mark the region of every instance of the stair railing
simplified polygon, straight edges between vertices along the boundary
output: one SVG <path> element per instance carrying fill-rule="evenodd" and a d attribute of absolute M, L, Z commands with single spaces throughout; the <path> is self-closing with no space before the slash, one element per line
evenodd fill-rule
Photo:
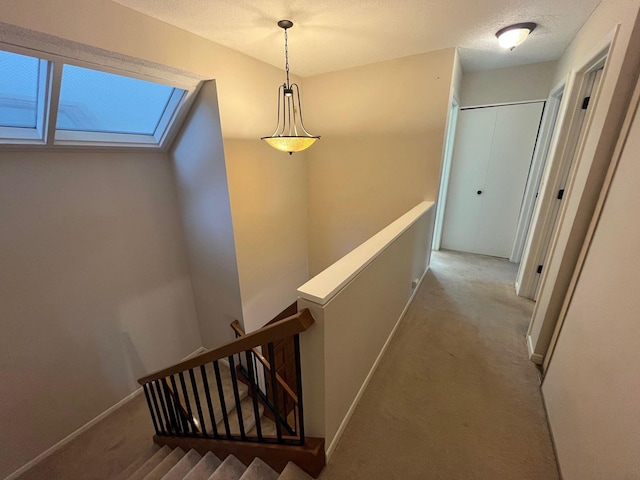
<path fill-rule="evenodd" d="M 283 428 L 291 435 L 295 435 L 300 421 L 302 404 L 299 400 L 298 396 L 287 382 L 277 371 L 279 366 L 276 357 L 273 342 L 265 347 L 270 359 L 265 358 L 260 347 L 253 348 L 251 352 L 247 352 L 247 358 L 246 365 L 239 365 L 238 369 L 242 375 L 251 386 L 251 393 L 257 395 L 261 403 L 267 407 L 270 418 L 277 417 L 276 426 L 276 434 L 281 437 Z M 294 388 L 300 385 L 299 350 L 298 339 L 291 337 L 296 355 L 294 373 L 295 379 Z M 237 320 L 230 324 L 237 338 L 241 337 L 246 335 Z M 305 430 L 302 423 L 301 431 Z"/>
<path fill-rule="evenodd" d="M 137 380 L 143 387 L 155 432 L 159 436 L 189 437 L 225 440 L 300 445 L 305 444 L 299 334 L 309 328 L 314 321 L 309 311 L 305 309 L 292 316 L 271 324 L 245 335 L 236 323 L 238 339 Z M 295 361 L 296 390 L 292 389 L 277 372 L 273 344 L 287 337 L 293 337 Z M 289 415 L 279 407 L 278 398 L 282 395 L 294 403 L 293 413 Z M 275 436 L 270 432 L 263 432 L 261 418 L 264 413 L 275 423 Z M 266 390 L 265 376 L 269 374 L 271 391 Z M 266 345 L 269 359 L 265 358 L 259 349 Z M 249 395 L 245 400 L 241 398 L 247 390 Z"/>

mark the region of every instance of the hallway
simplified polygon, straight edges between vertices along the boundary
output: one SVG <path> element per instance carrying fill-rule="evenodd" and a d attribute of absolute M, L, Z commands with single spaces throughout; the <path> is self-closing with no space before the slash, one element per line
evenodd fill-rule
<path fill-rule="evenodd" d="M 330 480 L 363 479 L 487 479 L 526 479 L 551 480 L 559 478 L 539 387 L 537 368 L 527 358 L 525 335 L 533 307 L 533 302 L 516 296 L 513 287 L 517 266 L 505 260 L 455 252 L 433 252 L 430 270 L 360 402 L 330 462 L 320 478 Z"/>

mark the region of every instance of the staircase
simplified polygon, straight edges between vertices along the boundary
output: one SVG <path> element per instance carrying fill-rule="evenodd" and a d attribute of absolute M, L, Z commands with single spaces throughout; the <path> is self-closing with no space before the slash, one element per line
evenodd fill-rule
<path fill-rule="evenodd" d="M 117 480 L 204 479 L 214 480 L 307 479 L 318 476 L 324 465 L 324 438 L 305 437 L 299 335 L 313 324 L 313 318 L 307 309 L 246 335 L 236 321 L 232 325 L 237 340 L 140 379 L 155 431 L 154 440 L 156 448 L 123 471 Z"/>
<path fill-rule="evenodd" d="M 119 475 L 116 480 L 312 480 L 310 476 L 290 461 L 280 475 L 260 458 L 255 459 L 247 466 L 233 455 L 229 455 L 222 462 L 213 452 L 207 452 L 204 456 L 192 449 L 186 453 L 179 447 L 172 450 L 166 446 L 162 447 L 156 446 L 138 459 Z"/>

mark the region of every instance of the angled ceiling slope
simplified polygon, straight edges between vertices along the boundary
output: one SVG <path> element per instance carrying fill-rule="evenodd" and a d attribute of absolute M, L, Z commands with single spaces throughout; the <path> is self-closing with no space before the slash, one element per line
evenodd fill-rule
<path fill-rule="evenodd" d="M 294 0 L 288 2 L 269 0 L 193 0 L 187 3 L 180 0 L 113 0 L 118 3 L 278 67 L 283 66 L 282 33 L 275 23 L 284 18 L 293 20 L 295 25 L 290 32 L 291 71 L 303 77 L 451 47 L 459 47 L 465 71 L 484 70 L 554 60 L 558 58 L 601 0 L 490 0 L 486 2 L 471 2 L 467 0 L 402 0 L 379 2 L 367 0 L 320 0 L 313 2 Z M 511 52 L 502 50 L 497 43 L 494 32 L 507 25 L 531 20 L 539 25 L 528 41 Z"/>

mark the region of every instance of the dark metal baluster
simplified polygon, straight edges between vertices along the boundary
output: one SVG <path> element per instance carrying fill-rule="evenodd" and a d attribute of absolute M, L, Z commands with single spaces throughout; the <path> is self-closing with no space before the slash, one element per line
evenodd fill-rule
<path fill-rule="evenodd" d="M 258 404 L 258 395 L 256 389 L 256 379 L 254 373 L 254 365 L 252 359 L 252 351 L 248 350 L 247 349 L 246 354 L 249 380 L 253 403 L 253 407 L 256 424 L 256 429 L 259 443 L 263 441 L 261 423 L 260 418 L 260 414 Z"/>
<path fill-rule="evenodd" d="M 211 422 L 213 434 L 215 438 L 220 438 L 217 430 L 217 426 L 214 414 L 210 392 L 208 380 L 205 365 L 201 365 L 200 368 L 201 374 L 203 381 L 208 410 L 210 415 Z"/>
<path fill-rule="evenodd" d="M 167 432 L 162 421 L 160 409 L 158 405 L 157 399 L 154 387 L 153 382 L 149 382 L 151 383 L 148 383 L 156 413 L 159 426 L 161 433 L 165 434 Z"/>
<path fill-rule="evenodd" d="M 300 445 L 304 445 L 305 441 L 304 421 L 303 410 L 302 376 L 301 369 L 300 348 L 299 333 L 294 336 L 294 345 L 295 359 L 296 375 L 298 406 L 299 432 L 299 437 Z"/>
<path fill-rule="evenodd" d="M 154 407 L 160 431 L 164 434 L 166 431 L 162 419 L 162 415 L 157 398 L 154 387 L 153 382 L 149 382 L 148 384 Z"/>
<path fill-rule="evenodd" d="M 166 378 L 161 380 L 162 385 L 165 398 L 170 421 L 171 421 L 171 431 L 175 433 L 178 428 L 178 424 L 175 409 L 175 400 L 169 389 L 168 384 Z"/>
<path fill-rule="evenodd" d="M 276 411 L 274 417 L 276 420 L 276 432 L 278 443 L 282 443 L 282 435 L 281 426 L 278 413 L 280 413 L 279 408 L 277 390 L 277 377 L 274 347 L 272 342 L 270 342 L 267 347 L 268 347 L 268 353 L 269 357 L 271 382 L 272 392 L 272 402 L 275 407 Z"/>
<path fill-rule="evenodd" d="M 148 389 L 147 384 L 144 384 L 143 387 L 144 392 L 148 406 L 151 416 L 155 432 L 158 434 L 160 433 L 156 419 L 151 402 Z"/>
<path fill-rule="evenodd" d="M 193 420 L 193 415 L 191 407 L 190 401 L 187 390 L 183 372 L 179 372 L 179 378 L 181 385 L 182 390 L 188 415 L 187 421 L 191 428 L 193 435 L 198 433 L 197 429 Z M 185 433 L 189 433 L 188 431 Z"/>
<path fill-rule="evenodd" d="M 198 416 L 200 423 L 200 429 L 204 437 L 208 437 L 205 424 L 200 401 L 199 396 L 198 388 L 196 383 L 194 371 L 193 369 L 189 369 L 189 374 L 194 394 Z"/>
<path fill-rule="evenodd" d="M 239 427 L 242 440 L 246 440 L 246 434 L 244 428 L 244 424 L 238 389 L 238 384 L 236 374 L 235 362 L 232 354 L 231 356 L 228 357 L 233 388 L 236 409 Z"/>
<path fill-rule="evenodd" d="M 180 399 L 177 386 L 174 375 L 171 375 L 170 378 L 176 402 L 176 408 L 178 417 L 180 421 L 178 425 L 180 427 L 181 433 L 188 433 L 189 430 L 188 427 L 187 419 L 186 419 L 180 403 Z"/>
<path fill-rule="evenodd" d="M 219 398 L 220 400 L 224 424 L 227 438 L 231 438 L 230 426 L 229 423 L 226 404 L 224 393 L 218 361 L 216 359 L 213 363 L 216 380 L 218 391 Z"/>
<path fill-rule="evenodd" d="M 153 382 L 153 383 L 157 391 L 162 411 L 167 433 L 171 432 L 170 422 L 167 411 L 163 394 L 160 382 L 157 380 Z"/>

